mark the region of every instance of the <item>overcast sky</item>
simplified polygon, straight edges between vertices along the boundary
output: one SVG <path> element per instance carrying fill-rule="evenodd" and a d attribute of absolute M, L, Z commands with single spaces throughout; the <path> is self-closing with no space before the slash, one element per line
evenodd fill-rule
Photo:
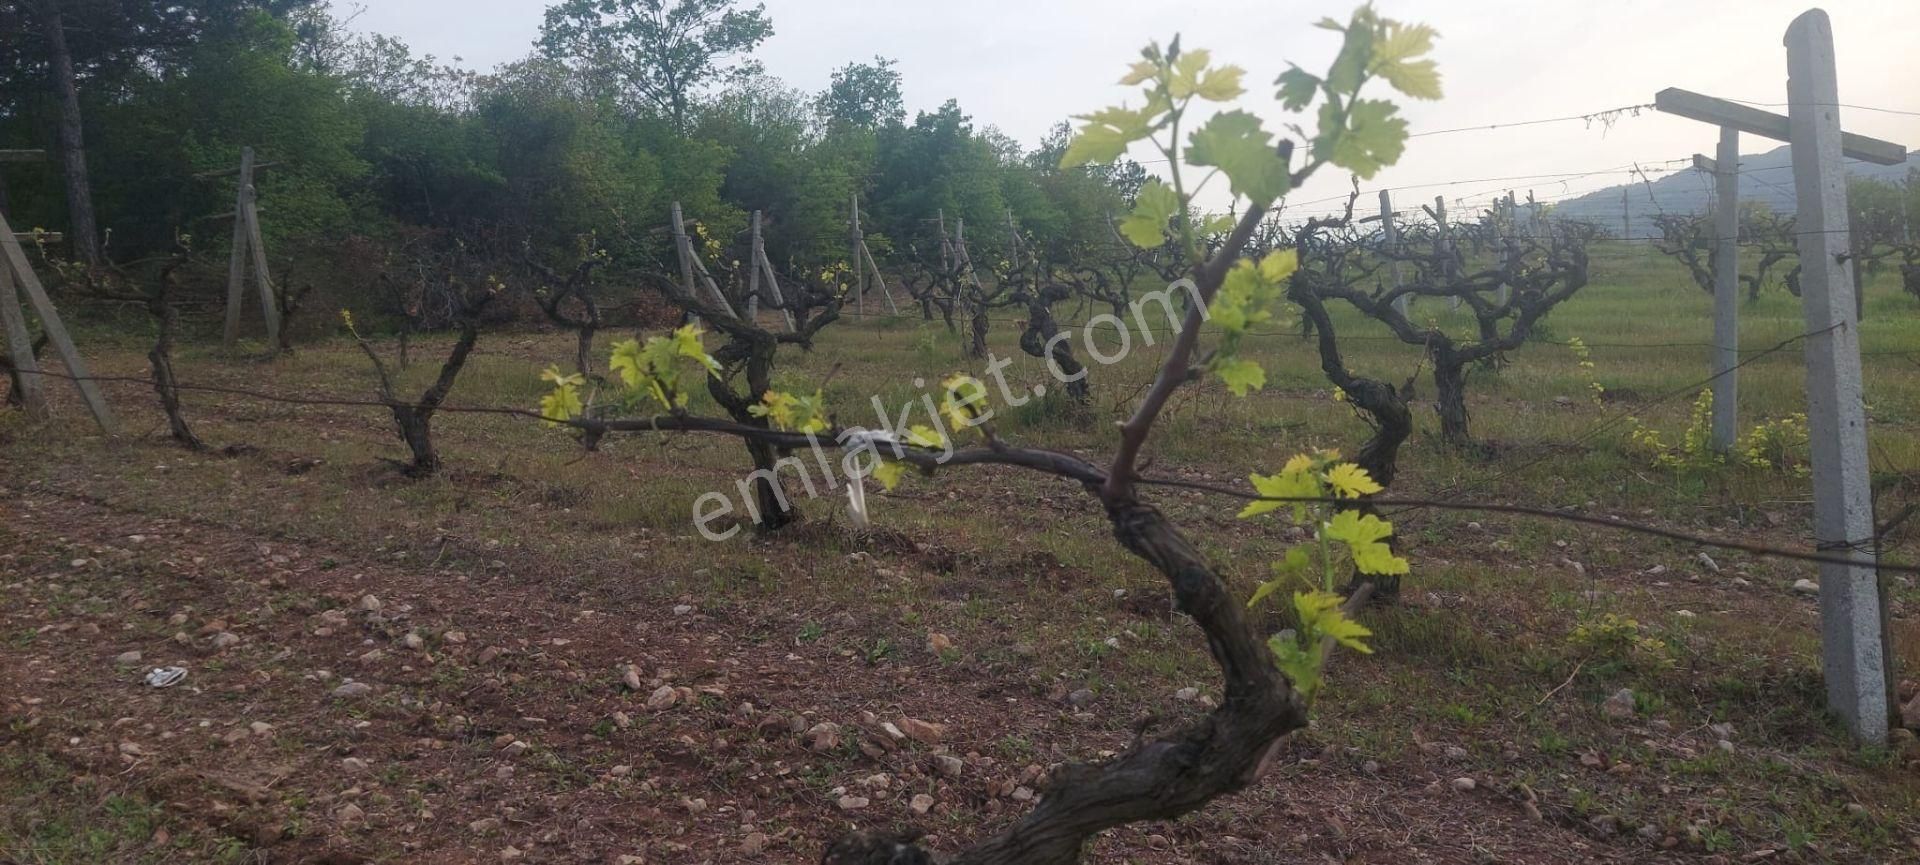
<path fill-rule="evenodd" d="M 1217 61 L 1244 66 L 1250 83 L 1268 83 L 1292 61 L 1318 72 L 1332 59 L 1338 37 L 1307 25 L 1327 14 L 1345 20 L 1353 0 L 1184 0 L 766 0 L 776 34 L 757 52 L 769 73 L 810 92 L 822 89 L 833 68 L 878 54 L 899 60 L 909 111 L 931 108 L 952 97 L 982 126 L 992 124 L 1030 146 L 1058 120 L 1136 95 L 1113 84 L 1144 43 L 1182 33 L 1184 46 L 1212 48 Z M 1475 0 L 1468 2 L 1380 0 L 1382 14 L 1436 26 L 1445 100 L 1405 106 L 1414 133 L 1578 114 L 1650 102 L 1657 89 L 1675 86 L 1733 99 L 1784 102 L 1786 70 L 1782 36 L 1793 17 L 1809 8 L 1803 0 Z M 1506 182 L 1495 178 L 1619 169 L 1637 161 L 1650 167 L 1713 149 L 1717 132 L 1701 124 L 1648 111 L 1606 127 L 1575 122 L 1414 138 L 1404 159 L 1362 186 L 1422 186 L 1395 193 L 1397 207 L 1443 195 L 1477 202 L 1508 186 L 1550 200 L 1626 182 L 1627 172 Z M 483 70 L 526 55 L 543 19 L 544 0 L 367 0 L 356 28 L 400 37 L 416 50 Z M 1920 8 L 1891 0 L 1831 0 L 1825 6 L 1834 21 L 1841 102 L 1920 113 Z M 1920 116 L 1843 109 L 1848 130 L 1920 147 Z M 1293 196 L 1296 212 L 1325 208 L 1310 201 L 1344 193 L 1346 177 L 1322 176 Z M 1257 86 L 1244 102 L 1276 128 L 1284 119 L 1267 86 Z M 1767 151 L 1777 145 L 1744 135 L 1743 152 Z"/>

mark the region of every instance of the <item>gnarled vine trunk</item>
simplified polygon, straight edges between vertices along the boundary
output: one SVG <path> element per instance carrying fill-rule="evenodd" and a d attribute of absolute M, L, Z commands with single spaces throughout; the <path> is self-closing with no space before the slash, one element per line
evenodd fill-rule
<path fill-rule="evenodd" d="M 1014 826 L 946 860 L 955 865 L 1072 865 L 1079 862 L 1086 843 L 1098 833 L 1127 823 L 1180 817 L 1256 781 L 1283 736 L 1306 725 L 1307 707 L 1275 665 L 1263 640 L 1256 638 L 1243 609 L 1198 550 L 1156 508 L 1129 497 L 1104 502 L 1115 536 L 1128 549 L 1167 577 L 1176 608 L 1188 615 L 1206 634 L 1209 651 L 1222 672 L 1224 699 L 1220 707 L 1199 721 L 1164 737 L 1144 742 L 1102 765 L 1068 764 L 1051 775 L 1037 807 Z M 861 833 L 836 841 L 823 858 L 825 865 L 902 864 L 934 861 L 910 836 Z"/>

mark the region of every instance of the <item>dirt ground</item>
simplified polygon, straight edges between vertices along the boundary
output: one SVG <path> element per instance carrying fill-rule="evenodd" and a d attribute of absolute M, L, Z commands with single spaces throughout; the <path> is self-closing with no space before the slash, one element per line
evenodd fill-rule
<path fill-rule="evenodd" d="M 0 863 L 809 863 L 848 829 L 918 827 L 949 850 L 1028 811 L 1057 763 L 1100 758 L 1205 711 L 1219 691 L 1194 627 L 1168 608 L 1159 578 L 1115 548 L 1096 509 L 1070 486 L 1009 474 L 969 485 L 940 476 L 873 499 L 886 518 L 870 534 L 847 530 L 834 501 L 807 503 L 807 520 L 779 534 L 708 545 L 690 539 L 685 507 L 697 490 L 738 476 L 738 445 L 690 438 L 623 440 L 587 456 L 525 419 L 445 416 L 436 427 L 449 465 L 438 479 L 408 482 L 379 461 L 398 448 L 377 410 L 265 404 L 229 395 L 195 395 L 188 410 L 210 442 L 248 444 L 240 455 L 187 453 L 165 441 L 149 397 L 135 384 L 115 391 L 133 434 L 116 444 L 5 419 L 0 435 Z M 1399 606 L 1367 613 L 1377 654 L 1338 657 L 1312 727 L 1291 738 L 1277 772 L 1179 821 L 1131 825 L 1102 835 L 1087 860 L 1102 863 L 1920 862 L 1920 750 L 1856 750 L 1821 713 L 1813 602 L 1789 588 L 1808 568 L 1633 537 L 1431 510 L 1395 520 L 1417 570 Z M 1802 508 L 1729 506 L 1721 496 L 1780 497 L 1703 487 L 1583 456 L 1552 457 L 1486 495 L 1554 495 L 1578 476 L 1588 509 L 1766 544 L 1804 532 Z M 1290 541 L 1191 493 L 1160 496 L 1238 585 L 1254 580 Z M 187 380 L 332 394 L 358 374 L 351 347 L 320 347 L 264 367 L 189 357 Z M 539 364 L 568 350 L 564 335 L 522 337 L 472 370 L 455 400 L 531 404 Z M 1247 459 L 1168 455 L 1156 470 L 1198 479 L 1232 478 Z M 1396 488 L 1416 494 L 1446 487 L 1445 464 L 1423 449 Z M 1638 619 L 1621 643 L 1581 636 L 1605 611 Z M 1913 646 L 1912 586 L 1896 585 L 1895 631 Z M 1502 401 L 1545 418 L 1564 411 L 1550 392 Z M 175 664 L 189 673 L 172 688 L 143 686 L 148 669 Z M 139 374 L 141 356 L 129 348 L 102 361 L 105 373 Z M 1630 712 L 1610 717 L 1602 706 L 1624 686 L 1634 693 Z"/>

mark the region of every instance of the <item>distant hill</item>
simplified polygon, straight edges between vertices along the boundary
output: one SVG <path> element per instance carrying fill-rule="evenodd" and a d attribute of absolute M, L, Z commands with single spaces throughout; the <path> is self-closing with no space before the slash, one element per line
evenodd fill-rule
<path fill-rule="evenodd" d="M 1622 188 L 1627 190 L 1628 237 L 1642 237 L 1655 232 L 1651 218 L 1658 213 L 1707 213 L 1713 192 L 1711 176 L 1688 169 L 1654 180 L 1650 185 L 1642 182 L 1615 186 L 1556 203 L 1555 216 L 1595 223 L 1616 234 L 1622 230 Z M 1740 200 L 1761 202 L 1779 213 L 1794 213 L 1795 209 L 1790 147 L 1784 145 L 1763 154 L 1742 156 Z M 1911 168 L 1920 168 L 1920 154 L 1911 154 L 1905 165 L 1886 166 L 1850 160 L 1845 167 L 1850 176 L 1876 178 L 1899 183 Z"/>

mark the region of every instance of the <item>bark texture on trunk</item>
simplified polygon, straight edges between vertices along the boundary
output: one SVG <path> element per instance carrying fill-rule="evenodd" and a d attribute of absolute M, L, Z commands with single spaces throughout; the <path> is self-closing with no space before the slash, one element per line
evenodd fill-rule
<path fill-rule="evenodd" d="M 42 28 L 48 46 L 52 83 L 59 106 L 58 141 L 63 161 L 65 188 L 68 210 L 69 231 L 74 257 L 90 267 L 101 264 L 101 254 L 88 174 L 80 103 L 71 53 L 66 39 L 64 16 L 57 0 L 47 0 L 42 6 Z"/>

